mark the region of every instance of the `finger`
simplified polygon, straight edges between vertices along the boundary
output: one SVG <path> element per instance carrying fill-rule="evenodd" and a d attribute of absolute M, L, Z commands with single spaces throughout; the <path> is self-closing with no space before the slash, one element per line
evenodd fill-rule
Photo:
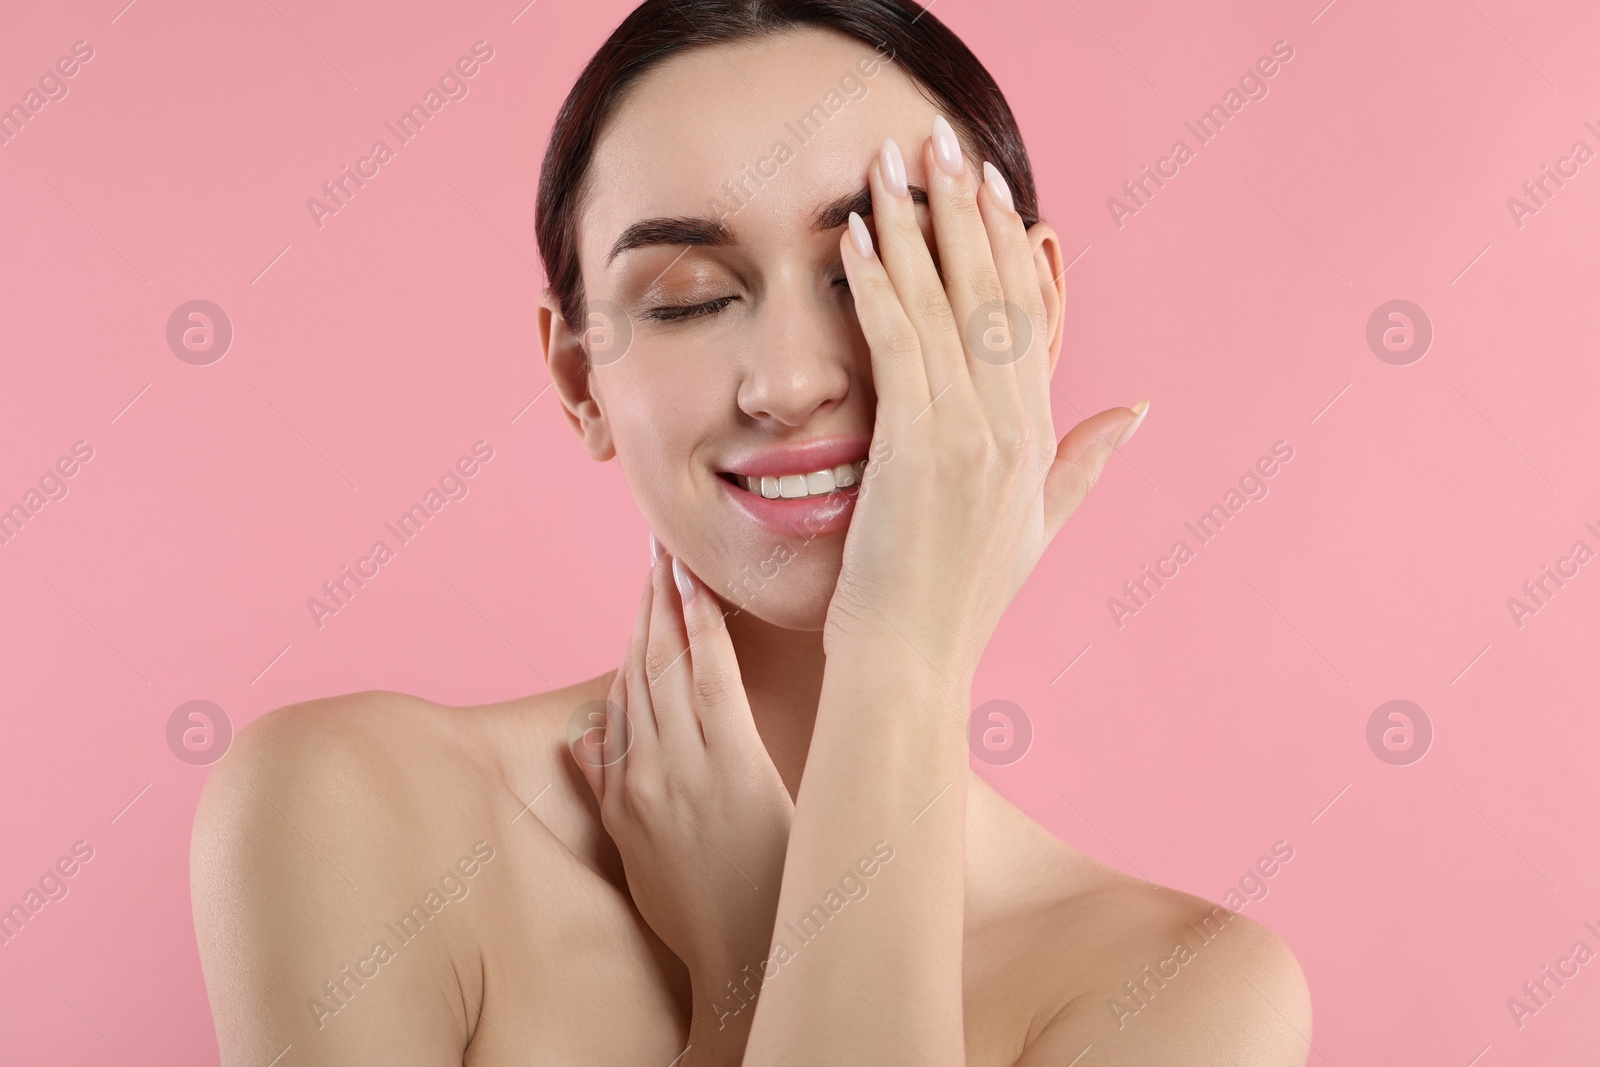
<path fill-rule="evenodd" d="M 1044 496 L 1044 526 L 1046 544 L 1050 542 L 1095 484 L 1116 446 L 1127 441 L 1129 428 L 1136 428 L 1148 406 L 1147 400 L 1133 408 L 1114 408 L 1103 411 L 1079 423 L 1060 442 L 1055 459 L 1046 477 Z"/>
<path fill-rule="evenodd" d="M 608 827 L 625 795 L 626 760 L 633 736 L 629 711 L 627 673 L 619 669 L 613 683 L 611 696 L 606 702 L 603 715 L 605 723 L 603 738 L 595 768 L 600 780 L 599 799 L 603 820 Z"/>
<path fill-rule="evenodd" d="M 682 753 L 692 750 L 688 746 L 703 747 L 703 738 L 692 700 L 692 668 L 689 645 L 681 614 L 681 603 L 672 572 L 674 557 L 664 553 L 653 572 L 654 591 L 645 661 L 659 737 L 669 752 Z"/>
<path fill-rule="evenodd" d="M 890 426 L 903 426 L 929 405 L 928 381 L 920 351 L 921 342 L 874 247 L 874 239 L 859 214 L 851 212 L 846 232 L 841 237 L 841 254 L 860 326 L 868 344 L 879 420 Z"/>
<path fill-rule="evenodd" d="M 977 201 L 985 220 L 995 264 L 1005 294 L 1003 319 L 1011 333 L 1010 364 L 1024 416 L 1040 440 L 1056 440 L 1049 395 L 1049 358 L 1051 338 L 1047 311 L 1041 291 L 1031 242 L 1004 176 L 993 163 L 984 163 L 985 180 Z"/>
<path fill-rule="evenodd" d="M 626 679 L 629 660 L 641 622 L 648 617 L 650 586 L 647 581 L 641 595 L 633 627 L 606 698 L 600 707 L 590 709 L 583 719 L 571 724 L 568 737 L 569 750 L 598 801 L 603 803 L 605 794 L 606 739 L 628 730 Z M 613 708 L 621 712 L 620 718 L 613 715 Z M 619 755 L 614 745 L 613 757 Z"/>
<path fill-rule="evenodd" d="M 620 666 L 614 676 L 602 715 L 603 728 L 600 745 L 591 747 L 580 759 L 585 768 L 586 776 L 593 775 L 597 800 L 604 804 L 607 790 L 620 791 L 625 770 L 623 755 L 618 753 L 617 746 L 613 746 L 610 757 L 606 755 L 605 741 L 627 736 L 630 729 L 627 697 L 626 674 Z M 613 773 L 607 773 L 611 766 L 615 768 Z M 608 764 L 608 759 L 615 761 Z"/>
<path fill-rule="evenodd" d="M 618 673 L 625 683 L 636 673 L 642 674 L 643 660 L 655 595 L 655 578 L 659 564 L 652 563 L 636 612 L 623 667 Z M 653 742 L 658 736 L 653 707 L 646 691 L 641 704 L 627 704 L 629 692 L 625 687 L 623 706 L 627 708 L 633 730 Z"/>
<path fill-rule="evenodd" d="M 569 728 L 569 752 L 582 774 L 597 802 L 604 802 L 604 772 L 602 764 L 603 732 L 607 726 L 603 710 L 590 709 L 583 720 L 574 723 Z M 620 699 L 623 686 L 620 668 L 615 675 L 606 703 L 613 703 Z"/>
<path fill-rule="evenodd" d="M 684 564 L 675 574 L 682 598 L 683 620 L 693 664 L 693 700 L 703 731 L 707 749 L 714 752 L 721 747 L 753 738 L 759 743 L 737 659 L 720 603 L 707 587 Z"/>
<path fill-rule="evenodd" d="M 649 760 L 658 746 L 659 738 L 644 663 L 650 616 L 654 594 L 654 577 L 660 563 L 652 565 L 651 581 L 647 583 L 636 618 L 632 637 L 622 670 L 625 684 L 624 716 L 619 716 L 615 728 L 608 727 L 606 740 L 605 765 L 608 772 L 607 790 L 614 793 L 614 784 L 609 774 L 620 778 L 628 761 L 638 764 Z"/>
<path fill-rule="evenodd" d="M 1029 343 L 1029 330 L 1017 330 L 996 263 L 989 221 L 979 203 L 982 173 L 966 160 L 951 125 L 939 115 L 934 123 L 934 136 L 925 140 L 922 151 L 934 231 L 944 283 L 961 344 L 961 360 L 975 393 L 997 430 L 1016 430 L 1023 414 L 1014 366 L 1014 342 Z"/>
<path fill-rule="evenodd" d="M 918 339 L 929 401 L 952 391 L 965 391 L 970 398 L 971 378 L 958 337 L 954 313 L 918 218 L 913 198 L 907 192 L 907 161 L 893 138 L 885 138 L 870 178 L 879 257 Z M 917 153 L 912 159 L 920 168 L 923 154 Z"/>

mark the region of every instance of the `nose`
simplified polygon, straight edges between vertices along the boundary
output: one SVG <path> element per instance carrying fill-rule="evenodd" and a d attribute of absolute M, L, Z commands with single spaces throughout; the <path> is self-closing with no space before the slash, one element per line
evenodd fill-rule
<path fill-rule="evenodd" d="M 847 297 L 840 298 L 836 289 L 818 293 L 769 290 L 757 317 L 737 397 L 740 408 L 752 419 L 779 427 L 802 427 L 831 409 L 843 406 L 856 388 L 870 393 L 870 356 Z"/>

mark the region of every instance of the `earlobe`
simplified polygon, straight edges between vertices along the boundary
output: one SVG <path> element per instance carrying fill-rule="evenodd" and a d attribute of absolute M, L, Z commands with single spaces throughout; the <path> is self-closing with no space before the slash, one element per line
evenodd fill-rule
<path fill-rule="evenodd" d="M 551 383 L 567 421 L 578 434 L 591 458 L 602 463 L 615 455 L 607 419 L 593 391 L 593 373 L 580 336 L 568 329 L 550 289 L 546 289 L 539 299 L 538 314 L 538 330 L 544 358 Z"/>

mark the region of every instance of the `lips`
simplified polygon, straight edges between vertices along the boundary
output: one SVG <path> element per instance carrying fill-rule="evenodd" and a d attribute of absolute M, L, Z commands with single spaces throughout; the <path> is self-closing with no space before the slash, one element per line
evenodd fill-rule
<path fill-rule="evenodd" d="M 747 517 L 772 533 L 809 539 L 847 530 L 860 487 L 859 479 L 852 485 L 814 496 L 769 498 L 742 485 L 740 478 L 753 478 L 758 487 L 765 478 L 794 485 L 793 477 L 854 464 L 858 472 L 868 453 L 870 437 L 841 435 L 769 448 L 739 457 L 720 476 L 731 502 Z"/>
<path fill-rule="evenodd" d="M 817 496 L 771 499 L 740 487 L 727 477 L 717 479 L 731 504 L 746 518 L 773 534 L 808 541 L 847 530 L 857 501 L 859 484 Z"/>

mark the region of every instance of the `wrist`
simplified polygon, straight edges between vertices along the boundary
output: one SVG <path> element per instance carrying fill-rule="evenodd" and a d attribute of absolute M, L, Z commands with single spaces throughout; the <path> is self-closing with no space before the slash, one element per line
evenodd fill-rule
<path fill-rule="evenodd" d="M 926 657 L 899 637 L 841 638 L 825 661 L 822 704 L 829 704 L 831 695 L 848 694 L 850 704 L 902 709 L 909 706 L 934 709 L 939 717 L 964 730 L 968 721 L 975 666 L 948 657 L 941 659 Z"/>
<path fill-rule="evenodd" d="M 947 610 L 930 609 L 912 610 L 867 602 L 846 611 L 844 604 L 854 604 L 860 597 L 841 602 L 837 591 L 822 632 L 824 652 L 829 662 L 837 658 L 861 658 L 876 662 L 903 663 L 905 672 L 917 672 L 934 679 L 941 685 L 957 685 L 964 676 L 969 682 L 988 641 L 976 642 L 969 627 L 955 625 Z"/>
<path fill-rule="evenodd" d="M 885 688 L 913 687 L 916 691 L 928 693 L 969 693 L 976 664 L 967 662 L 970 657 L 923 647 L 909 634 L 855 631 L 851 633 L 831 635 L 825 657 L 825 670 L 850 672 L 860 679 L 879 680 Z"/>
<path fill-rule="evenodd" d="M 691 969 L 691 1015 L 688 1042 L 691 1050 L 679 1067 L 708 1067 L 739 1064 L 742 1059 L 755 1013 L 760 971 L 759 967 L 752 965 L 735 979 L 735 971 L 730 967 Z"/>

